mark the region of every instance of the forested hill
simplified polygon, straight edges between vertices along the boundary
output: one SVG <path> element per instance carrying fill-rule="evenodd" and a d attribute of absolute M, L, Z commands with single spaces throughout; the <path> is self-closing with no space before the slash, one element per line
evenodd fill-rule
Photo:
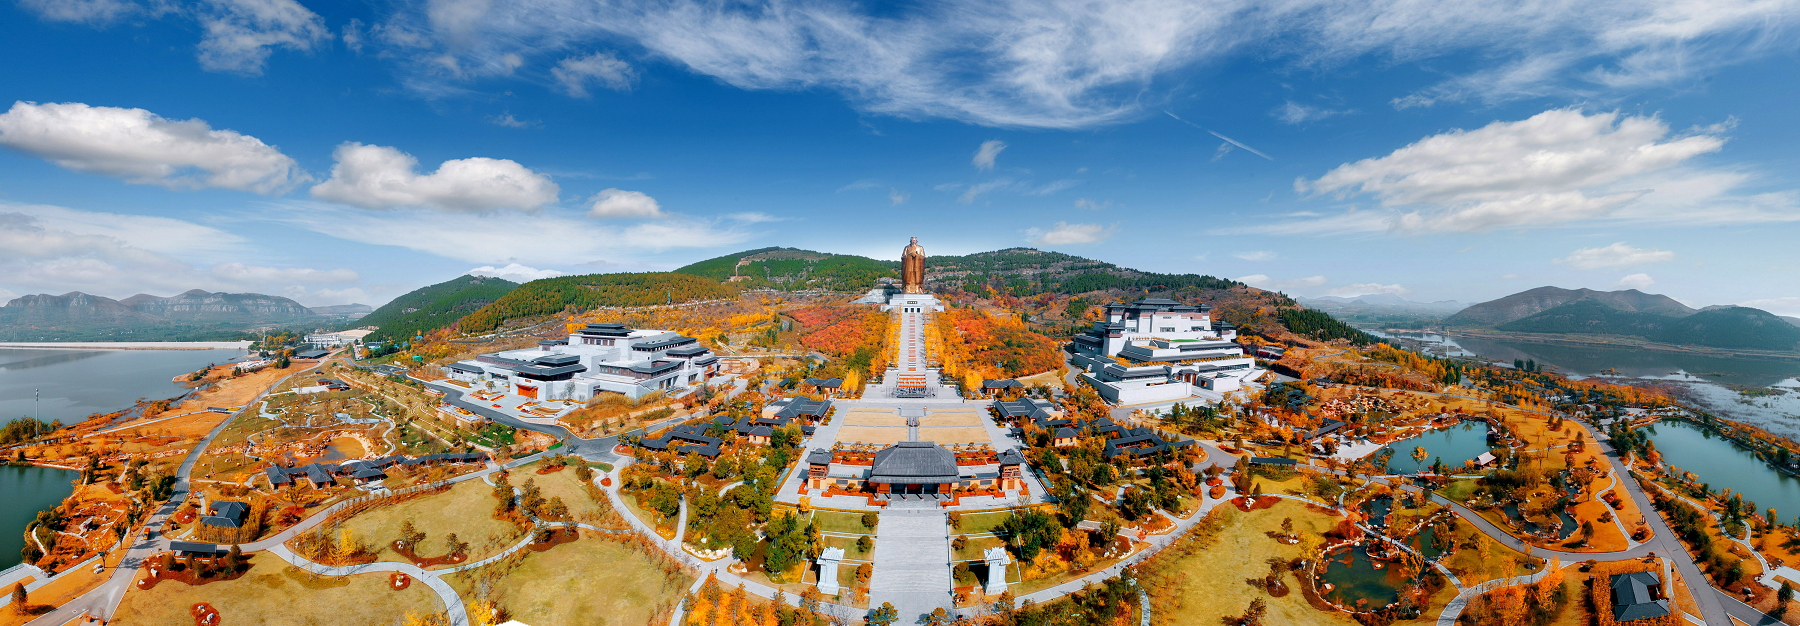
<path fill-rule="evenodd" d="M 1097 291 L 1122 290 L 1177 294 L 1242 286 L 1237 281 L 1196 274 L 1167 274 L 1139 271 L 1096 260 L 1061 253 L 1025 248 L 1012 248 L 960 256 L 931 256 L 926 259 L 927 283 L 972 292 L 990 286 L 998 292 L 1023 297 L 1042 293 L 1079 294 Z"/>
<path fill-rule="evenodd" d="M 403 295 L 348 325 L 355 326 L 375 326 L 379 329 L 369 336 L 369 340 L 403 340 L 454 324 L 467 315 L 498 300 L 518 287 L 517 283 L 498 278 L 465 275 L 451 280 L 418 289 Z"/>
<path fill-rule="evenodd" d="M 865 291 L 874 287 L 880 278 L 898 278 L 898 263 L 853 255 L 841 255 L 789 248 L 769 247 L 727 255 L 695 263 L 676 269 L 675 273 L 699 276 L 722 282 L 730 282 L 745 288 L 770 288 L 788 291 L 816 289 L 850 292 Z"/>
<path fill-rule="evenodd" d="M 464 317 L 459 330 L 469 333 L 489 331 L 514 318 L 554 314 L 569 310 L 602 307 L 643 306 L 737 297 L 740 287 L 687 273 L 653 272 L 579 275 L 536 280 L 520 286 L 495 301 Z"/>

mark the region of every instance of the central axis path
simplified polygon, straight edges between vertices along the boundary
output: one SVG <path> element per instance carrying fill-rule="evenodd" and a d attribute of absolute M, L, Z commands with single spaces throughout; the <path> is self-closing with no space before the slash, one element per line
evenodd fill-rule
<path fill-rule="evenodd" d="M 919 616 L 940 608 L 953 611 L 947 514 L 933 504 L 931 509 L 892 508 L 881 513 L 873 556 L 870 607 L 878 607 L 884 602 L 893 603 L 901 624 L 915 624 Z"/>

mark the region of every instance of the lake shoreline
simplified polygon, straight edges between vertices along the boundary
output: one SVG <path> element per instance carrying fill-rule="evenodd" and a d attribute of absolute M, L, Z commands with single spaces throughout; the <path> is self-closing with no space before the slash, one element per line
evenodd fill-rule
<path fill-rule="evenodd" d="M 1569 336 L 1522 333 L 1485 332 L 1462 330 L 1431 330 L 1426 332 L 1451 337 L 1464 337 L 1495 341 L 1508 341 L 1577 347 L 1604 347 L 1646 350 L 1667 353 L 1714 357 L 1752 358 L 1785 361 L 1800 361 L 1800 353 L 1789 351 L 1771 351 L 1736 348 L 1722 348 L 1658 343 L 1645 341 L 1611 341 L 1583 336 Z M 1417 330 L 1379 329 L 1385 332 L 1423 332 Z"/>
<path fill-rule="evenodd" d="M 247 350 L 253 341 L 234 341 L 232 342 L 0 342 L 0 348 L 52 350 Z"/>

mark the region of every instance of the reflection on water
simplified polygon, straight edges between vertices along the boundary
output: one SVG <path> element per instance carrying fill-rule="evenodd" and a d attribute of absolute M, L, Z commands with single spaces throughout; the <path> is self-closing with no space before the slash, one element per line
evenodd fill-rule
<path fill-rule="evenodd" d="M 1793 515 L 1800 512 L 1800 478 L 1782 474 L 1760 459 L 1751 451 L 1685 422 L 1664 421 L 1646 430 L 1666 464 L 1696 474 L 1699 482 L 1707 483 L 1714 492 L 1728 488 L 1764 509 L 1775 508 L 1778 515 Z"/>
<path fill-rule="evenodd" d="M 195 371 L 211 363 L 224 363 L 247 355 L 242 349 L 191 350 L 61 350 L 0 348 L 0 421 L 40 413 L 43 419 L 68 423 L 79 421 L 92 413 L 114 411 L 128 407 L 140 398 L 156 400 L 179 396 L 185 390 L 170 379 L 182 373 Z M 40 393 L 41 401 L 34 403 L 34 389 Z"/>
<path fill-rule="evenodd" d="M 1344 550 L 1337 551 L 1327 555 L 1321 578 L 1334 587 L 1323 595 L 1341 605 L 1355 607 L 1360 599 L 1367 608 L 1382 607 L 1397 601 L 1403 581 L 1399 580 L 1399 568 L 1384 564 L 1382 568 L 1375 568 L 1376 562 L 1368 556 L 1365 545 L 1356 545 Z"/>
<path fill-rule="evenodd" d="M 1488 424 L 1478 421 L 1464 421 L 1457 425 L 1391 443 L 1382 449 L 1394 451 L 1386 464 L 1389 474 L 1406 474 L 1428 471 L 1435 461 L 1441 458 L 1445 465 L 1453 471 L 1460 469 L 1466 460 L 1471 460 L 1490 450 L 1488 443 Z M 1423 461 L 1414 461 L 1413 454 L 1416 447 L 1424 447 L 1427 453 Z"/>
<path fill-rule="evenodd" d="M 20 553 L 25 541 L 23 534 L 25 526 L 36 517 L 38 512 L 57 506 L 72 493 L 75 480 L 79 478 L 79 472 L 54 468 L 30 466 L 0 466 L 0 501 L 5 503 L 0 508 L 0 565 L 8 567 L 20 561 Z"/>
<path fill-rule="evenodd" d="M 1370 331 L 1378 337 L 1412 340 L 1444 348 L 1451 352 L 1479 356 L 1495 363 L 1510 365 L 1514 360 L 1532 360 L 1540 364 L 1554 366 L 1562 373 L 1575 377 L 1592 376 L 1611 369 L 1624 376 L 1642 378 L 1660 378 L 1683 374 L 1714 382 L 1766 387 L 1800 375 L 1800 361 L 1747 358 L 1596 344 L 1570 345 L 1480 338 L 1460 335 L 1453 337 L 1430 333 L 1389 333 Z"/>

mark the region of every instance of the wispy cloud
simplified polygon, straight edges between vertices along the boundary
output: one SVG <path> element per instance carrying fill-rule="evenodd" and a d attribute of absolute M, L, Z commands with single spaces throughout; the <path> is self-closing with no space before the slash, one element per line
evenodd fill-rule
<path fill-rule="evenodd" d="M 1619 268 L 1673 260 L 1675 256 L 1674 252 L 1651 248 L 1639 248 L 1627 245 L 1623 242 L 1617 242 L 1608 246 L 1577 249 L 1564 258 L 1554 259 L 1555 263 L 1568 264 L 1580 270 L 1588 270 L 1606 268 Z"/>
<path fill-rule="evenodd" d="M 1271 113 L 1276 119 L 1291 125 L 1297 125 L 1355 112 L 1354 110 L 1338 110 L 1325 107 L 1311 106 L 1298 103 L 1289 100 L 1282 106 L 1275 109 Z"/>
<path fill-rule="evenodd" d="M 1010 188 L 1014 183 L 1013 179 L 1002 178 L 972 185 L 958 198 L 958 202 L 965 203 L 972 203 L 979 195 L 996 190 Z"/>
<path fill-rule="evenodd" d="M 1027 241 L 1035 245 L 1074 245 L 1094 243 L 1110 237 L 1118 225 L 1104 226 L 1097 224 L 1075 224 L 1059 221 L 1047 230 L 1034 227 L 1026 230 L 1024 234 Z"/>
<path fill-rule="evenodd" d="M 502 114 L 488 117 L 487 122 L 504 127 L 515 128 L 528 128 L 540 126 L 541 122 L 534 120 L 519 120 L 514 115 L 509 112 L 503 112 Z"/>
<path fill-rule="evenodd" d="M 982 143 L 973 157 L 971 161 L 978 171 L 992 170 L 995 166 L 997 157 L 1008 145 L 1002 141 L 998 140 L 990 140 Z"/>
<path fill-rule="evenodd" d="M 1090 210 L 1105 210 L 1110 209 L 1113 205 L 1112 200 L 1106 200 L 1102 202 L 1098 202 L 1085 198 L 1078 198 L 1074 203 L 1075 208 Z"/>
<path fill-rule="evenodd" d="M 1054 194 L 1081 184 L 1082 180 L 1064 180 L 1055 181 L 1024 191 L 1025 195 L 1038 196 L 1045 196 Z"/>
<path fill-rule="evenodd" d="M 1278 257 L 1277 253 L 1270 251 L 1250 251 L 1235 253 L 1233 256 L 1240 259 L 1250 261 L 1261 261 L 1272 260 Z"/>
<path fill-rule="evenodd" d="M 888 196 L 891 202 L 891 206 L 897 206 L 904 203 L 910 198 L 909 194 L 903 193 L 896 189 L 890 189 Z"/>
<path fill-rule="evenodd" d="M 848 191 L 852 191 L 870 189 L 877 189 L 883 185 L 876 179 L 861 179 L 838 188 L 836 191 L 840 193 Z"/>

